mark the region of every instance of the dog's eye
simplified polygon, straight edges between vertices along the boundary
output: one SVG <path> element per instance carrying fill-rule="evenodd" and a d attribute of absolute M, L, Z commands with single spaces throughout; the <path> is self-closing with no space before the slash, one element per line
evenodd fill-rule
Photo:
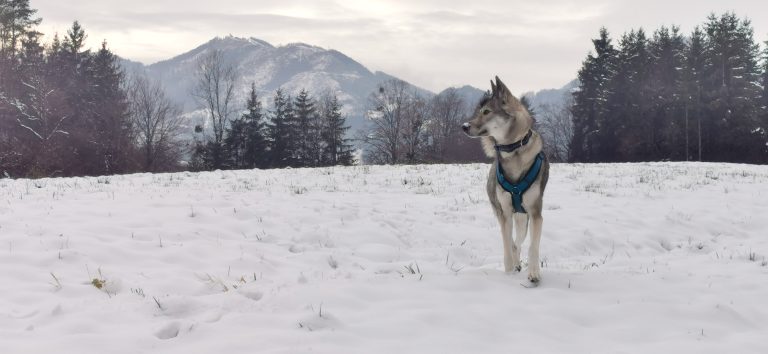
<path fill-rule="evenodd" d="M 484 109 L 482 112 L 483 115 L 487 115 L 491 113 L 491 110 L 487 109 Z"/>

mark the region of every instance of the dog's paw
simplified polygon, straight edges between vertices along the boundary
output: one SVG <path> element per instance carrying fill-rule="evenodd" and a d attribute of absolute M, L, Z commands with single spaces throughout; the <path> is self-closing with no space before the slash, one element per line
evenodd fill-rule
<path fill-rule="evenodd" d="M 515 268 L 516 273 L 517 272 L 520 272 L 522 270 L 522 266 L 518 264 Z"/>
<path fill-rule="evenodd" d="M 536 284 L 540 281 L 541 277 L 539 273 L 540 272 L 530 272 L 528 275 L 528 280 L 532 283 Z"/>

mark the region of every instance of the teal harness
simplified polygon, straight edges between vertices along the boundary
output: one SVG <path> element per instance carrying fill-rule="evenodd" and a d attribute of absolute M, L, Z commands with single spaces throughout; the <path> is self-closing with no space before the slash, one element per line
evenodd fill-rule
<path fill-rule="evenodd" d="M 523 195 L 531 186 L 539 175 L 541 169 L 545 159 L 544 153 L 540 152 L 536 157 L 532 166 L 523 176 L 518 183 L 512 183 L 504 177 L 504 172 L 501 165 L 501 152 L 512 152 L 528 143 L 532 135 L 532 130 L 529 130 L 525 137 L 521 140 L 512 144 L 506 145 L 495 145 L 497 163 L 496 168 L 496 173 L 497 181 L 502 188 L 511 194 L 513 207 L 516 213 L 527 213 L 522 204 L 522 199 Z"/>

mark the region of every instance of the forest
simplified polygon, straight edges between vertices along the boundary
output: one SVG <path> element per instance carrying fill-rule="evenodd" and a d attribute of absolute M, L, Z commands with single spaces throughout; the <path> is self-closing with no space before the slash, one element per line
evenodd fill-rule
<path fill-rule="evenodd" d="M 686 35 L 676 26 L 659 28 L 650 34 L 642 29 L 632 30 L 614 41 L 605 27 L 600 30 L 599 37 L 593 40 L 594 51 L 586 58 L 578 74 L 580 85 L 573 93 L 570 109 L 573 123 L 569 160 L 575 162 L 697 161 L 715 161 L 765 164 L 768 160 L 768 109 L 768 52 L 761 50 L 749 20 L 739 18 L 734 12 L 720 15 L 710 14 L 705 23 Z"/>
<path fill-rule="evenodd" d="M 365 111 L 367 126 L 352 133 L 346 122 L 347 116 L 337 92 L 310 92 L 302 89 L 296 95 L 279 88 L 264 101 L 254 83 L 242 82 L 236 66 L 215 49 L 199 58 L 191 92 L 206 120 L 192 125 L 179 104 L 169 99 L 159 81 L 140 72 L 126 72 L 106 41 L 96 51 L 85 47 L 87 32 L 76 20 L 64 35 L 54 34 L 47 44 L 38 28 L 42 20 L 27 0 L 0 0 L 0 177 L 29 178 L 102 175 L 166 171 L 334 166 L 357 164 L 459 163 L 485 161 L 477 142 L 464 137 L 458 128 L 475 106 L 453 88 L 432 96 L 397 78 L 383 82 L 370 94 Z M 615 40 L 603 27 L 578 73 L 578 86 L 563 97 L 564 105 L 533 105 L 527 96 L 520 97 L 536 119 L 536 129 L 542 134 L 550 160 L 558 162 L 721 161 L 766 164 L 768 160 L 768 50 L 761 50 L 749 20 L 739 18 L 735 13 L 711 14 L 704 23 L 686 35 L 678 26 L 662 27 L 649 33 L 642 29 L 631 30 Z"/>
<path fill-rule="evenodd" d="M 279 89 L 274 94 L 272 109 L 264 110 L 252 84 L 246 102 L 238 102 L 235 93 L 244 88 L 233 65 L 223 60 L 220 51 L 212 51 L 200 59 L 193 95 L 207 116 L 206 123 L 189 128 L 179 104 L 169 100 L 158 81 L 141 73 L 127 74 L 105 41 L 96 52 L 83 47 L 88 34 L 76 20 L 64 36 L 54 35 L 51 43 L 41 43 L 42 33 L 36 30 L 42 20 L 26 0 L 0 0 L 0 177 L 28 177 L 32 178 L 194 170 L 350 165 L 355 161 L 340 101 L 333 93 L 319 93 L 315 96 L 303 89 L 295 98 Z"/>

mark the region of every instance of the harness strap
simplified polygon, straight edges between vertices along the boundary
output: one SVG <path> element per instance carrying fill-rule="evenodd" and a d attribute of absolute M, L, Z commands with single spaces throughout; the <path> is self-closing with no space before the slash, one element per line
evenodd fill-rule
<path fill-rule="evenodd" d="M 532 166 L 518 183 L 512 183 L 505 178 L 501 163 L 500 154 L 497 153 L 497 165 L 496 174 L 498 183 L 503 189 L 511 194 L 514 209 L 516 213 L 527 213 L 522 204 L 522 196 L 532 185 L 538 176 L 545 158 L 544 152 L 539 152 L 536 157 Z"/>

